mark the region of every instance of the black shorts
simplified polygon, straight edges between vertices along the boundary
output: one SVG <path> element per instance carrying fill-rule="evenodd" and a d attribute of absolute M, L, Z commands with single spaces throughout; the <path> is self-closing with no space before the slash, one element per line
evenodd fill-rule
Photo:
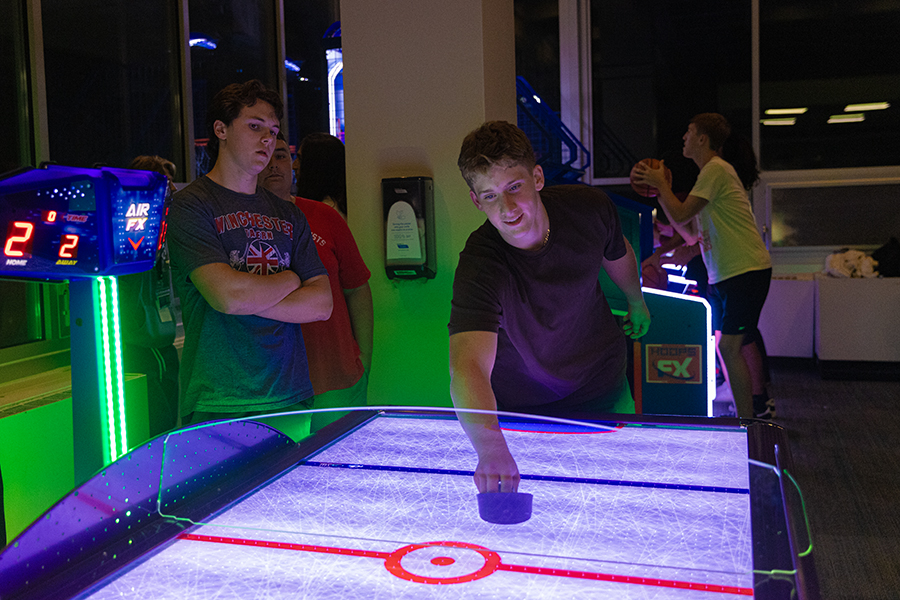
<path fill-rule="evenodd" d="M 712 309 L 713 329 L 725 335 L 736 335 L 750 333 L 756 329 L 761 311 L 765 302 L 771 281 L 772 269 L 768 268 L 763 270 L 751 271 L 708 286 L 708 300 Z"/>

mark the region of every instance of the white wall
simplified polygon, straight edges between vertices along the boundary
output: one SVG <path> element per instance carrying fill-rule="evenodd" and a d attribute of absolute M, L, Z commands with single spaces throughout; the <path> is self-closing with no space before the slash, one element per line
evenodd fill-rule
<path fill-rule="evenodd" d="M 467 236 L 485 220 L 469 199 L 467 187 L 455 164 L 463 137 L 487 119 L 516 120 L 514 15 L 512 0 L 455 0 L 451 3 L 428 0 L 343 0 L 341 4 L 349 223 L 370 271 L 375 310 L 375 343 L 369 389 L 369 404 L 450 405 L 447 330 L 454 269 Z M 380 184 L 382 177 L 428 176 L 434 179 L 437 276 L 434 280 L 390 281 L 384 271 L 384 230 Z"/>

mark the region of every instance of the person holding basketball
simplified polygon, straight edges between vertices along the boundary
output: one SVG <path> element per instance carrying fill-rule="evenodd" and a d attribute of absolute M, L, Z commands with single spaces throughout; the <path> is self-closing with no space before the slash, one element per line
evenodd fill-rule
<path fill-rule="evenodd" d="M 637 339 L 649 329 L 650 317 L 642 295 L 634 252 L 623 235 L 615 206 L 603 191 L 584 185 L 545 186 L 543 170 L 536 162 L 531 142 L 516 125 L 494 120 L 469 133 L 462 144 L 458 165 L 470 188 L 470 200 L 488 219 L 470 236 L 460 256 L 454 281 L 449 330 L 451 397 L 456 408 L 515 411 L 543 415 L 634 413 L 634 403 L 625 373 L 627 360 L 624 334 Z M 479 492 L 517 492 L 520 474 L 494 414 L 459 413 L 459 418 L 479 457 L 474 479 Z M 629 309 L 622 328 L 618 327 L 597 280 L 602 268 L 627 297 Z"/>
<path fill-rule="evenodd" d="M 701 253 L 708 272 L 708 298 L 713 310 L 713 320 L 719 354 L 723 362 L 739 416 L 746 419 L 754 416 L 752 377 L 748 362 L 741 351 L 746 335 L 756 331 L 760 314 L 768 292 L 772 273 L 770 257 L 755 222 L 747 192 L 758 177 L 756 158 L 751 150 L 732 154 L 734 163 L 730 163 L 722 157 L 723 147 L 734 142 L 729 122 L 718 113 L 702 113 L 692 119 L 684 136 L 683 155 L 696 163 L 700 170 L 691 192 L 683 202 L 677 198 L 665 176 L 665 163 L 654 169 L 645 164 L 636 165 L 634 173 L 636 183 L 654 186 L 659 190 L 658 201 L 669 220 L 689 245 L 699 240 Z"/>

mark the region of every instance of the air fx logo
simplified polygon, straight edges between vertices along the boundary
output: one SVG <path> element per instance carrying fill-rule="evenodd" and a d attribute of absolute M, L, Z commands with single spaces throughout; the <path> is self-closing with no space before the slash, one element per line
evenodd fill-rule
<path fill-rule="evenodd" d="M 127 220 L 126 225 L 126 232 L 137 231 L 142 231 L 145 229 L 145 225 L 149 217 L 150 203 L 140 203 L 138 204 L 131 204 L 128 209 L 126 215 Z"/>
<path fill-rule="evenodd" d="M 646 344 L 645 348 L 646 378 L 647 383 L 684 383 L 699 384 L 703 382 L 702 355 L 702 349 L 700 345 L 669 344 Z"/>

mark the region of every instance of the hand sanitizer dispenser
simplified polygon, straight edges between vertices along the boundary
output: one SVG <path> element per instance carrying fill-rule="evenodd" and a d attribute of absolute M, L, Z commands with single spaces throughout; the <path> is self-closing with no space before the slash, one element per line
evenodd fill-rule
<path fill-rule="evenodd" d="M 429 177 L 405 177 L 382 179 L 382 189 L 385 225 L 385 257 L 386 271 L 389 278 L 415 279 L 423 277 L 434 278 L 436 274 L 433 191 L 433 180 Z"/>

